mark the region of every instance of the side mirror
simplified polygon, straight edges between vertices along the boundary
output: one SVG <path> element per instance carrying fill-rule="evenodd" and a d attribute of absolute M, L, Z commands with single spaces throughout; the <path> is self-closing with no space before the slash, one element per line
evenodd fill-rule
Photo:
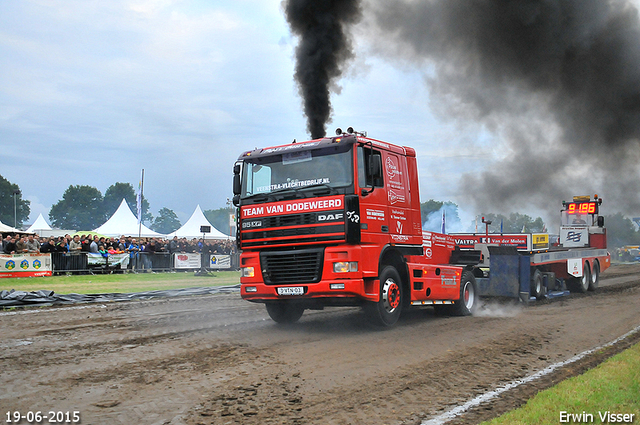
<path fill-rule="evenodd" d="M 239 196 L 241 192 L 240 165 L 241 164 L 235 164 L 233 170 L 234 174 L 233 179 L 233 194 L 237 196 Z"/>
<path fill-rule="evenodd" d="M 604 224 L 605 220 L 604 216 L 598 216 L 597 219 L 597 223 L 598 227 L 604 227 Z"/>

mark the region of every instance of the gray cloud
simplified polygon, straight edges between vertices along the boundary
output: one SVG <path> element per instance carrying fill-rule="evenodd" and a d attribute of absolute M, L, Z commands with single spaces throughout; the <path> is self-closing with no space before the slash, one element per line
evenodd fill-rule
<path fill-rule="evenodd" d="M 466 174 L 461 178 L 461 193 L 482 208 L 520 208 L 527 203 L 554 211 L 558 210 L 559 200 L 575 194 L 592 194 L 597 191 L 627 211 L 640 208 L 639 191 L 629 191 L 640 182 L 637 168 L 640 132 L 640 26 L 636 7 L 624 0 L 434 0 L 421 2 L 405 0 L 373 0 L 368 4 L 372 7 L 375 24 L 370 34 L 379 52 L 395 60 L 424 68 L 432 109 L 441 116 L 463 121 L 472 120 L 487 126 L 494 134 L 496 143 L 503 143 L 501 159 L 480 173 Z"/>

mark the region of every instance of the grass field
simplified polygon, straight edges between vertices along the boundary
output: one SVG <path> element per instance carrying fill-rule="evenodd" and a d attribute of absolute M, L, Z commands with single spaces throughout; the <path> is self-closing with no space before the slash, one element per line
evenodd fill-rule
<path fill-rule="evenodd" d="M 139 273 L 92 275 L 53 276 L 30 278 L 6 278 L 0 279 L 0 290 L 20 290 L 24 291 L 51 290 L 59 294 L 73 293 L 86 294 L 115 293 L 125 293 L 209 286 L 233 285 L 239 283 L 240 275 L 238 271 L 217 271 L 205 276 L 195 276 L 193 272 L 161 273 Z"/>
<path fill-rule="evenodd" d="M 556 386 L 541 392 L 528 401 L 526 405 L 491 421 L 482 423 L 483 425 L 522 424 L 595 423 L 627 423 L 640 424 L 640 343 L 617 355 L 582 375 L 564 381 Z M 617 415 L 607 417 L 607 413 Z"/>

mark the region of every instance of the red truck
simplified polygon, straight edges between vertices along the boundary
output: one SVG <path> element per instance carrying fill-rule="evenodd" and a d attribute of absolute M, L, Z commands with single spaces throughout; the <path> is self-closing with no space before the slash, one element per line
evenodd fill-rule
<path fill-rule="evenodd" d="M 268 314 L 276 323 L 296 322 L 306 309 L 321 309 L 327 306 L 362 306 L 370 320 L 377 325 L 390 326 L 396 323 L 402 311 L 412 305 L 427 305 L 454 315 L 470 315 L 477 309 L 479 295 L 515 296 L 527 301 L 534 297 L 551 296 L 565 281 L 554 277 L 555 266 L 527 264 L 521 258 L 531 259 L 542 251 L 525 253 L 509 246 L 490 246 L 497 270 L 493 274 L 481 247 L 461 247 L 456 245 L 456 236 L 422 231 L 416 150 L 370 138 L 349 128 L 346 132 L 336 130 L 336 136 L 248 151 L 241 154 L 234 167 L 234 203 L 238 209 L 237 244 L 241 251 L 241 296 L 248 301 L 265 303 Z M 609 264 L 606 251 L 598 257 L 603 271 Z M 532 292 L 534 279 L 542 285 L 538 292 Z M 516 273 L 507 264 L 518 262 Z M 550 260 L 557 266 L 560 260 Z"/>

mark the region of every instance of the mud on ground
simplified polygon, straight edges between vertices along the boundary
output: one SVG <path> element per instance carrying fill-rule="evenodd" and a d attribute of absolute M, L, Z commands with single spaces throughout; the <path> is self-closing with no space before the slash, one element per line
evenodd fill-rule
<path fill-rule="evenodd" d="M 439 317 L 429 308 L 408 311 L 394 329 L 381 331 L 368 326 L 360 309 L 340 308 L 306 312 L 298 324 L 282 327 L 270 321 L 262 305 L 245 302 L 236 294 L 31 309 L 18 309 L 0 312 L 0 367 L 1 373 L 0 414 L 10 411 L 79 411 L 84 424 L 124 423 L 153 424 L 415 424 L 487 391 L 612 340 L 640 325 L 640 279 L 636 279 L 640 265 L 615 266 L 602 274 L 603 284 L 597 292 L 528 306 L 488 303 L 478 317 Z M 619 346 L 593 356 L 534 383 L 523 386 L 492 403 L 470 412 L 458 423 L 476 423 L 519 405 L 539 390 L 594 365 L 638 339 L 637 335 Z"/>

